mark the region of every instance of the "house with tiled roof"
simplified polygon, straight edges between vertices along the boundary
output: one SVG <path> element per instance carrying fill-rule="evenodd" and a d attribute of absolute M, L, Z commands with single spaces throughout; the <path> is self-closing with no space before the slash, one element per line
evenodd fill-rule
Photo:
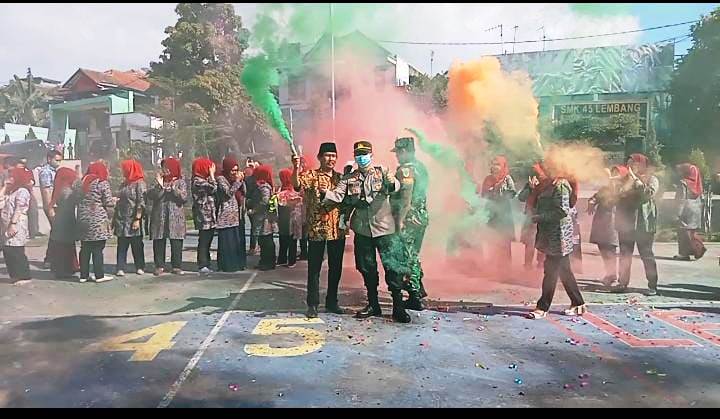
<path fill-rule="evenodd" d="M 121 148 L 126 147 L 131 143 L 136 143 L 149 151 L 148 160 L 156 161 L 159 154 L 157 142 L 149 132 L 150 128 L 157 128 L 161 122 L 155 118 L 138 111 L 141 106 L 154 104 L 158 99 L 151 94 L 152 85 L 147 79 L 147 73 L 142 70 L 134 70 L 122 71 L 113 69 L 102 71 L 80 68 L 72 74 L 57 92 L 58 99 L 50 104 L 50 129 L 48 141 L 52 143 L 64 143 L 66 150 L 73 149 L 76 156 L 83 160 L 99 156 L 107 156 Z M 71 130 L 77 131 L 74 144 L 67 144 L 68 140 L 66 133 Z"/>

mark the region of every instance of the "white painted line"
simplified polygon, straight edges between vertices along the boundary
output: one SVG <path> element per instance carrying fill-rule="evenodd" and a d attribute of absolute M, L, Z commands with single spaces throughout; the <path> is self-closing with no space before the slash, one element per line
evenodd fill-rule
<path fill-rule="evenodd" d="M 218 321 L 214 327 L 185 367 L 178 378 L 173 384 L 163 399 L 156 408 L 165 408 L 170 404 L 201 358 L 214 339 L 226 322 L 240 298 L 248 289 L 257 275 L 257 272 L 254 272 L 245 284 L 238 294 Z"/>

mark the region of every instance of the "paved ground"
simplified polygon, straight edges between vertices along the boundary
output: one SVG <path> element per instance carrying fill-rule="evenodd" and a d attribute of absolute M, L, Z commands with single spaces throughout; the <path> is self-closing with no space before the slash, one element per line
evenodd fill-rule
<path fill-rule="evenodd" d="M 37 270 L 45 247 L 27 248 L 37 277 L 31 283 L 11 284 L 0 264 L 0 407 L 183 407 L 187 406 L 262 407 L 312 406 L 316 407 L 613 406 L 653 407 L 720 406 L 720 338 L 712 334 L 720 329 L 720 288 L 717 284 L 720 246 L 712 246 L 704 260 L 689 263 L 666 260 L 674 254 L 674 244 L 657 244 L 662 296 L 646 297 L 639 292 L 620 296 L 603 293 L 596 279 L 601 264 L 593 246 L 586 245 L 584 273 L 577 276 L 592 313 L 581 319 L 568 319 L 556 312 L 541 322 L 523 318 L 539 295 L 539 273 L 508 270 L 490 276 L 491 263 L 472 264 L 429 257 L 425 263 L 432 310 L 412 312 L 413 324 L 399 326 L 386 319 L 356 320 L 350 315 L 322 314 L 312 321 L 304 318 L 305 263 L 264 273 L 249 271 L 232 275 L 132 276 L 100 284 L 52 280 L 48 272 Z M 361 281 L 347 253 L 340 304 L 357 309 L 365 302 Z M 636 258 L 632 286 L 637 292 L 645 289 L 640 262 Z M 193 239 L 188 239 L 184 259 L 193 270 Z M 559 286 L 554 311 L 563 309 L 568 300 Z M 106 249 L 107 263 L 114 262 L 114 248 Z M 390 300 L 385 292 L 382 301 L 388 315 Z"/>

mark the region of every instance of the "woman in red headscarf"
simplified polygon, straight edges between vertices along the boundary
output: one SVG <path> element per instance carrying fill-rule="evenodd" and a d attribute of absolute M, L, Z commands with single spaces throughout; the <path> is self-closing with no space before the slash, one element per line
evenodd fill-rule
<path fill-rule="evenodd" d="M 492 246 L 491 260 L 495 262 L 503 261 L 505 265 L 498 263 L 491 265 L 500 269 L 506 268 L 512 262 L 511 249 L 511 243 L 515 237 L 515 232 L 512 214 L 511 200 L 516 196 L 515 184 L 510 174 L 506 157 L 501 155 L 494 158 L 491 163 L 489 175 L 484 179 L 481 189 L 481 195 L 489 200 L 490 217 L 487 224 L 493 233 L 491 238 Z"/>
<path fill-rule="evenodd" d="M 275 245 L 273 239 L 273 234 L 278 233 L 277 222 L 277 196 L 274 195 L 273 176 L 271 167 L 267 165 L 261 165 L 255 168 L 254 175 L 257 183 L 259 199 L 254 202 L 254 207 L 249 209 L 248 213 L 254 218 L 254 226 L 260 248 L 260 260 L 258 266 L 258 270 L 270 270 L 275 269 L 276 265 Z"/>
<path fill-rule="evenodd" d="M 618 190 L 628 175 L 628 170 L 625 166 L 617 165 L 606 171 L 608 176 L 606 185 L 602 187 L 589 199 L 587 211 L 593 218 L 589 242 L 597 245 L 600 254 L 605 266 L 605 275 L 601 280 L 606 287 L 611 286 L 618 278 L 617 254 L 618 240 L 618 234 L 614 228 L 615 218 L 615 208 L 618 198 Z"/>
<path fill-rule="evenodd" d="M 303 227 L 303 198 L 302 194 L 296 191 L 292 184 L 292 176 L 293 170 L 288 168 L 280 170 L 279 174 L 281 184 L 281 188 L 277 195 L 278 197 L 278 218 L 279 240 L 279 251 L 277 265 L 285 265 L 290 268 L 295 267 L 297 256 L 297 250 L 298 240 L 302 239 Z"/>
<path fill-rule="evenodd" d="M 689 261 L 691 255 L 697 260 L 703 257 L 706 251 L 705 247 L 700 236 L 696 233 L 702 226 L 702 212 L 703 206 L 702 202 L 704 193 L 702 176 L 697 166 L 687 163 L 676 165 L 676 170 L 681 178 L 676 193 L 678 229 L 678 254 L 673 259 L 680 260 Z"/>
<path fill-rule="evenodd" d="M 551 169 L 545 172 L 545 167 L 538 164 L 534 167 L 538 175 L 538 179 L 528 200 L 528 204 L 533 208 L 532 222 L 537 223 L 536 248 L 545 255 L 542 294 L 534 311 L 528 316 L 533 319 L 544 318 L 549 310 L 553 299 L 558 278 L 560 279 L 571 301 L 571 307 L 565 311 L 565 315 L 572 316 L 582 315 L 586 310 L 583 298 L 579 290 L 571 265 L 570 256 L 573 251 L 573 223 L 571 215 L 571 205 L 573 190 L 570 182 L 565 178 Z"/>
<path fill-rule="evenodd" d="M 76 215 L 77 195 L 73 193 L 73 186 L 78 179 L 77 173 L 73 170 L 62 166 L 57 171 L 54 179 L 53 190 L 49 206 L 49 214 L 53 218 L 48 245 L 48 259 L 51 271 L 56 278 L 70 278 L 75 273 L 79 271 L 79 264 L 76 251 Z"/>
<path fill-rule="evenodd" d="M 535 244 L 537 229 L 537 224 L 531 220 L 535 212 L 535 208 L 537 201 L 537 197 L 547 186 L 551 184 L 550 180 L 543 170 L 541 163 L 535 163 L 532 168 L 532 172 L 524 188 L 519 192 L 518 197 L 519 201 L 525 202 L 525 222 L 521 234 L 521 240 L 525 247 L 524 256 L 524 266 L 526 270 L 532 270 L 532 263 L 536 253 Z M 541 251 L 537 251 L 536 263 L 537 268 L 541 267 L 544 261 L 544 256 Z"/>
<path fill-rule="evenodd" d="M 167 241 L 170 240 L 172 273 L 182 276 L 182 255 L 183 243 L 186 233 L 185 215 L 183 207 L 188 198 L 187 185 L 182 176 L 180 160 L 170 157 L 161 161 L 161 170 L 156 174 L 156 178 L 147 194 L 151 207 L 149 228 L 150 232 L 150 238 L 153 242 L 153 253 L 155 269 L 154 273 L 157 277 L 165 271 Z"/>
<path fill-rule="evenodd" d="M 245 232 L 240 230 L 240 217 L 241 213 L 236 195 L 239 191 L 240 195 L 245 195 L 244 174 L 240 169 L 237 161 L 234 157 L 226 156 L 222 163 L 222 174 L 217 179 L 217 191 L 215 197 L 218 210 L 216 227 L 218 236 L 218 270 L 224 272 L 233 272 L 245 270 L 246 266 Z"/>
<path fill-rule="evenodd" d="M 104 257 L 103 253 L 107 240 L 112 237 L 112 226 L 109 217 L 109 213 L 114 206 L 114 201 L 108 179 L 109 175 L 107 167 L 103 161 L 97 161 L 90 164 L 81 182 L 81 187 L 77 192 L 79 196 L 79 202 L 77 206 L 77 223 L 78 235 L 81 242 L 80 257 L 80 282 L 86 282 L 90 277 L 90 260 L 92 260 L 96 283 L 110 281 L 112 277 L 104 274 Z"/>
<path fill-rule="evenodd" d="M 25 246 L 29 237 L 28 214 L 30 206 L 31 192 L 34 181 L 33 173 L 26 168 L 17 167 L 10 170 L 5 184 L 0 187 L 0 244 L 2 244 L 5 257 L 5 262 L 10 279 L 17 281 L 30 279 L 29 263 L 25 253 Z"/>
<path fill-rule="evenodd" d="M 142 223 L 146 208 L 145 200 L 147 189 L 142 165 L 136 160 L 123 160 L 120 165 L 124 180 L 116 194 L 117 198 L 113 219 L 114 233 L 118 239 L 116 252 L 116 273 L 118 277 L 125 276 L 125 270 L 127 258 L 128 248 L 132 249 L 135 272 L 139 275 L 144 275 L 145 265 Z"/>
<path fill-rule="evenodd" d="M 627 179 L 621 186 L 618 192 L 618 201 L 616 205 L 615 222 L 615 227 L 618 233 L 620 257 L 618 285 L 612 288 L 612 292 L 621 293 L 626 292 L 630 281 L 632 257 L 636 244 L 644 265 L 648 287 L 647 295 L 657 295 L 658 274 L 653 249 L 654 238 L 657 226 L 657 207 L 655 201 L 655 196 L 659 188 L 659 180 L 650 172 L 649 161 L 646 156 L 637 153 L 629 156 L 627 162 L 628 174 Z"/>
<path fill-rule="evenodd" d="M 217 189 L 217 182 L 215 177 L 216 167 L 214 163 L 209 158 L 201 157 L 194 160 L 192 164 L 192 173 L 191 190 L 193 201 L 192 211 L 195 227 L 199 232 L 197 255 L 198 268 L 200 273 L 206 274 L 211 272 L 210 248 L 214 236 L 217 217 L 217 210 L 215 204 L 215 196 Z"/>

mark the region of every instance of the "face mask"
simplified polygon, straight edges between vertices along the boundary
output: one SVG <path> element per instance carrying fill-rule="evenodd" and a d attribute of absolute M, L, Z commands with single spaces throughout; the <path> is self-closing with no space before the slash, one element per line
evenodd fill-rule
<path fill-rule="evenodd" d="M 364 154 L 366 155 L 361 155 L 355 156 L 355 160 L 358 165 L 363 168 L 367 167 L 371 164 L 372 158 L 372 154 Z"/>

